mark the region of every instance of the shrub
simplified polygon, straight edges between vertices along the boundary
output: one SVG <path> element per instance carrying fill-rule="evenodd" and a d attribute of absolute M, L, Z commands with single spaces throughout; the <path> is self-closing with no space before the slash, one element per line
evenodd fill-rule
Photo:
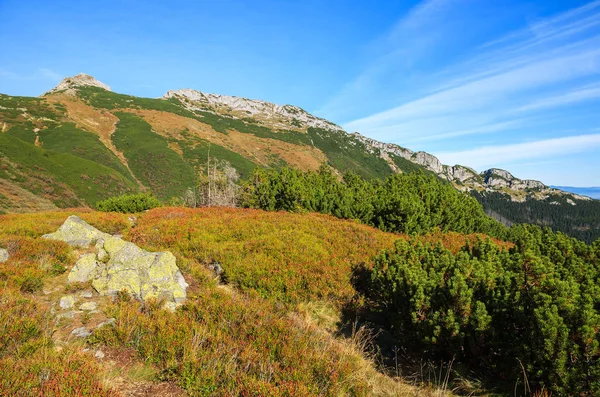
<path fill-rule="evenodd" d="M 132 195 L 126 195 L 117 197 L 113 197 L 103 201 L 98 202 L 96 206 L 99 211 L 108 212 L 135 213 L 158 207 L 161 205 L 160 201 L 152 195 L 146 194 L 134 194 Z"/>
<path fill-rule="evenodd" d="M 355 219 L 389 232 L 424 234 L 438 229 L 445 232 L 450 231 L 462 233 L 485 233 L 498 238 L 505 237 L 507 232 L 505 227 L 485 215 L 482 207 L 475 199 L 433 176 L 419 172 L 391 175 L 383 181 L 375 180 L 367 180 L 353 173 L 347 173 L 341 182 L 328 168 L 322 168 L 317 172 L 303 172 L 295 169 L 284 168 L 271 170 L 256 169 L 250 181 L 244 185 L 241 201 L 242 206 L 270 211 L 300 211 L 304 210 L 328 214 L 345 219 Z"/>
<path fill-rule="evenodd" d="M 385 251 L 378 256 L 363 291 L 371 308 L 385 319 L 385 324 L 404 346 L 410 346 L 434 359 L 448 360 L 455 357 L 464 363 L 480 370 L 481 374 L 513 385 L 522 372 L 521 362 L 532 386 L 562 395 L 598 394 L 600 390 L 600 314 L 599 259 L 596 249 L 574 239 L 532 226 L 514 228 L 515 247 L 504 251 L 489 240 L 479 240 L 454 254 L 439 245 L 423 244 L 417 240 L 397 242 L 394 250 Z"/>

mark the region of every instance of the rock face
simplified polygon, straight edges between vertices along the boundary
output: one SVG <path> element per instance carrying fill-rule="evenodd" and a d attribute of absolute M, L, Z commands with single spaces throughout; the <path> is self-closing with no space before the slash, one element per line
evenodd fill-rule
<path fill-rule="evenodd" d="M 416 164 L 446 180 L 452 182 L 456 188 L 462 191 L 472 190 L 493 192 L 498 191 L 509 194 L 513 200 L 524 201 L 526 197 L 543 200 L 552 194 L 565 196 L 580 200 L 590 200 L 590 198 L 551 188 L 536 180 L 523 180 L 515 177 L 508 171 L 496 168 L 490 169 L 479 173 L 471 168 L 460 165 L 450 166 L 442 164 L 435 156 L 425 152 L 415 152 L 394 144 L 383 143 L 355 132 L 351 135 L 360 141 L 370 153 L 376 153 L 383 159 L 387 161 L 391 168 L 397 171 L 396 167 L 390 159 L 391 154 L 401 157 Z"/>
<path fill-rule="evenodd" d="M 2 248 L 0 248 L 0 263 L 2 263 L 6 262 L 9 258 L 9 254 L 7 250 Z"/>
<path fill-rule="evenodd" d="M 337 125 L 326 120 L 314 116 L 299 107 L 290 105 L 279 105 L 264 101 L 232 96 L 213 94 L 190 89 L 170 90 L 162 97 L 168 99 L 172 98 L 177 99 L 189 109 L 194 110 L 206 110 L 218 113 L 225 113 L 233 116 L 244 117 L 251 117 L 260 122 L 277 127 L 289 129 L 291 125 L 320 128 L 337 131 L 343 131 L 343 129 Z"/>
<path fill-rule="evenodd" d="M 144 300 L 151 298 L 158 298 L 165 299 L 167 307 L 171 308 L 182 303 L 186 297 L 187 284 L 177 266 L 175 257 L 169 252 L 148 252 L 138 247 L 134 244 L 102 232 L 75 216 L 70 216 L 60 228 L 54 233 L 43 236 L 48 239 L 64 241 L 73 246 L 80 247 L 87 247 L 95 243 L 96 252 L 82 255 L 67 277 L 70 282 L 86 282 L 91 281 L 94 288 L 100 295 L 115 295 L 120 291 L 125 290 L 137 299 Z"/>
<path fill-rule="evenodd" d="M 482 172 L 482 174 L 485 183 L 489 186 L 498 187 L 508 187 L 516 190 L 535 189 L 547 189 L 548 187 L 541 182 L 533 180 L 522 180 L 515 177 L 509 172 L 505 170 L 493 168 Z"/>
<path fill-rule="evenodd" d="M 109 86 L 97 80 L 93 77 L 83 73 L 77 75 L 72 77 L 68 77 L 64 79 L 54 88 L 45 94 L 48 94 L 61 91 L 66 91 L 69 93 L 78 87 L 85 86 L 89 86 L 101 88 L 111 92 L 111 90 Z"/>

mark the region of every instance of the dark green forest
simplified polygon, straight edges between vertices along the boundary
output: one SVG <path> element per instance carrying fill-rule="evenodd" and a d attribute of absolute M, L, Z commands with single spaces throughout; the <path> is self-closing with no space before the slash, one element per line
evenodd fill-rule
<path fill-rule="evenodd" d="M 489 192 L 483 193 L 473 192 L 472 195 L 482 204 L 486 214 L 508 226 L 525 223 L 551 227 L 554 231 L 560 231 L 586 242 L 590 243 L 600 238 L 600 200 L 573 200 L 574 205 L 568 202 L 564 196 L 551 196 L 544 200 L 535 200 L 531 199 L 524 202 L 512 202 L 509 196 L 496 192 Z"/>

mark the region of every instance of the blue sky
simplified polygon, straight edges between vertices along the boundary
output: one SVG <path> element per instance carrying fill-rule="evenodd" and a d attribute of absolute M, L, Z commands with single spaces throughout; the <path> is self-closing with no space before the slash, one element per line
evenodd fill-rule
<path fill-rule="evenodd" d="M 469 165 L 480 171 L 492 167 L 506 168 L 518 177 L 537 179 L 552 185 L 600 186 L 600 1 L 546 1 L 486 0 L 372 1 L 353 0 L 303 1 L 110 1 L 97 2 L 0 0 L 0 92 L 13 95 L 38 95 L 56 85 L 61 78 L 85 71 L 111 86 L 114 91 L 142 96 L 159 97 L 170 89 L 189 87 L 205 91 L 293 104 L 368 136 L 437 155 L 444 163 Z"/>

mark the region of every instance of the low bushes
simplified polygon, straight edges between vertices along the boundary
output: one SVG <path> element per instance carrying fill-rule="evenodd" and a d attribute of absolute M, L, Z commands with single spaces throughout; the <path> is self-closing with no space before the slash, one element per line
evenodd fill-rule
<path fill-rule="evenodd" d="M 135 213 L 158 207 L 161 205 L 160 201 L 152 195 L 146 194 L 134 194 L 132 195 L 126 195 L 117 197 L 113 197 L 103 201 L 98 202 L 96 206 L 99 211 L 108 212 Z"/>
<path fill-rule="evenodd" d="M 399 240 L 394 249 L 385 251 L 376 258 L 373 270 L 367 273 L 369 279 L 361 284 L 371 310 L 383 316 L 386 326 L 403 346 L 410 346 L 433 359 L 449 360 L 453 357 L 479 371 L 480 375 L 512 387 L 525 370 L 532 388 L 549 390 L 560 395 L 599 394 L 600 390 L 600 243 L 590 246 L 561 234 L 531 226 L 521 226 L 512 229 L 515 246 L 509 250 L 499 248 L 489 240 L 479 240 L 454 254 L 439 245 L 423 244 L 416 240 L 407 241 Z"/>

